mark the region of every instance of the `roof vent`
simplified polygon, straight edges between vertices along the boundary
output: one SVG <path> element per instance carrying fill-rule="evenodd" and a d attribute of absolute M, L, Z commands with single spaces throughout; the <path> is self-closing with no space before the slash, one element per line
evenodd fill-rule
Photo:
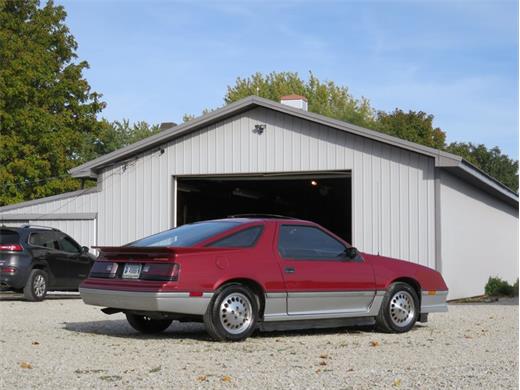
<path fill-rule="evenodd" d="M 280 99 L 280 103 L 286 105 L 296 108 L 308 111 L 308 105 L 307 100 L 304 96 L 293 94 L 289 95 L 283 96 Z"/>
<path fill-rule="evenodd" d="M 164 122 L 160 124 L 160 131 L 162 131 L 176 126 L 178 125 L 174 122 Z"/>

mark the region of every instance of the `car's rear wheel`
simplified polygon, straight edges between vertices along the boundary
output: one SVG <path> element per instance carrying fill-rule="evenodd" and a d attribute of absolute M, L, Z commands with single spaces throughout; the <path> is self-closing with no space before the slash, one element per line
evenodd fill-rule
<path fill-rule="evenodd" d="M 126 316 L 129 323 L 134 329 L 142 333 L 149 334 L 153 334 L 162 332 L 168 328 L 171 324 L 173 320 L 165 319 L 154 319 L 150 317 L 143 315 L 139 315 L 127 313 Z"/>
<path fill-rule="evenodd" d="M 238 284 L 232 284 L 220 289 L 214 296 L 204 316 L 204 323 L 209 334 L 213 339 L 223 341 L 240 341 L 245 339 L 251 335 L 255 330 L 258 317 L 258 306 L 257 299 L 253 293 L 246 287 Z"/>
<path fill-rule="evenodd" d="M 33 301 L 42 301 L 45 297 L 47 293 L 48 283 L 48 277 L 46 272 L 42 270 L 38 269 L 33 269 L 30 274 L 23 291 L 24 296 L 26 300 Z"/>
<path fill-rule="evenodd" d="M 415 324 L 419 315 L 420 307 L 419 300 L 416 292 L 410 285 L 400 282 L 392 284 L 388 289 L 385 295 L 378 315 L 376 319 L 377 325 L 379 329 L 386 332 L 401 333 L 409 331 Z"/>

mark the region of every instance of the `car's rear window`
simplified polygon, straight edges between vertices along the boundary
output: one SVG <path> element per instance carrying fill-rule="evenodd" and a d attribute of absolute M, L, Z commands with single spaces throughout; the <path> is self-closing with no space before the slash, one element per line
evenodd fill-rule
<path fill-rule="evenodd" d="M 153 235 L 128 244 L 126 246 L 143 247 L 158 247 L 162 246 L 173 247 L 189 247 L 201 242 L 216 235 L 224 232 L 241 224 L 240 222 L 228 221 L 210 221 L 206 222 L 201 222 L 190 224 L 188 224 Z"/>
<path fill-rule="evenodd" d="M 0 229 L 0 243 L 1 245 L 14 244 L 19 244 L 20 238 L 19 234 L 15 231 L 2 229 L 1 231 Z"/>
<path fill-rule="evenodd" d="M 252 226 L 254 227 L 247 228 L 214 242 L 207 245 L 209 247 L 219 247 L 240 248 L 244 248 L 253 246 L 261 235 L 263 228 L 262 226 Z"/>

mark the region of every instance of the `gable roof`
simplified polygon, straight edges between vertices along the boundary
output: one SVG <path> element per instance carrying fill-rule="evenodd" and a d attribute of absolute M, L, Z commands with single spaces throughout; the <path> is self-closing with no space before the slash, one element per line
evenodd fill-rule
<path fill-rule="evenodd" d="M 94 178 L 101 169 L 140 153 L 161 145 L 181 136 L 256 107 L 261 107 L 286 114 L 363 137 L 434 158 L 436 167 L 450 169 L 454 174 L 473 179 L 491 193 L 507 201 L 512 202 L 518 205 L 518 194 L 457 155 L 404 140 L 381 132 L 372 130 L 318 114 L 295 108 L 256 96 L 250 96 L 230 104 L 180 125 L 165 130 L 159 133 L 85 163 L 69 171 L 73 177 Z"/>

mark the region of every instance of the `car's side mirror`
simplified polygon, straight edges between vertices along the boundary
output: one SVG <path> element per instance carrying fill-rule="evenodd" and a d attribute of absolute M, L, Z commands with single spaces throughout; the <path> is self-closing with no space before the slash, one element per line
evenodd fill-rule
<path fill-rule="evenodd" d="M 82 246 L 81 249 L 81 253 L 82 253 L 84 254 L 89 252 L 89 248 L 85 246 Z"/>
<path fill-rule="evenodd" d="M 359 256 L 359 252 L 357 248 L 353 247 L 349 247 L 345 249 L 345 255 L 346 259 L 350 260 L 354 260 L 355 259 Z"/>

